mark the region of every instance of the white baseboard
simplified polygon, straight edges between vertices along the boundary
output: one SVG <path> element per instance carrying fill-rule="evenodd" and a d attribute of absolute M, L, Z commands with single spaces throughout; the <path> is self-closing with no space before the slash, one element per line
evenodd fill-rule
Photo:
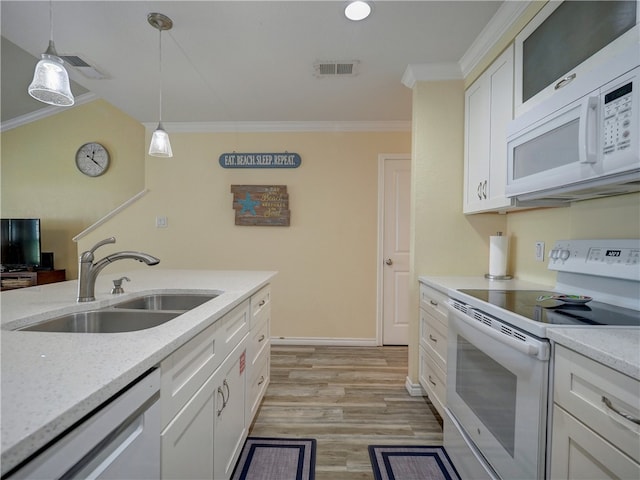
<path fill-rule="evenodd" d="M 418 383 L 412 383 L 409 377 L 407 375 L 405 383 L 405 387 L 408 392 L 411 396 L 424 396 L 425 394 L 420 384 Z"/>
<path fill-rule="evenodd" d="M 374 338 L 369 339 L 365 338 L 342 338 L 320 337 L 271 337 L 271 345 L 294 345 L 317 346 L 378 346 L 376 339 Z"/>

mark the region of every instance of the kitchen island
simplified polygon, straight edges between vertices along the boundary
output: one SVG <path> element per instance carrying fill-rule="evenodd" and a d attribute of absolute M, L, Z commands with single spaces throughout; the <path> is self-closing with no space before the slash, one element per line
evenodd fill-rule
<path fill-rule="evenodd" d="M 4 292 L 0 296 L 2 311 L 1 367 L 2 437 L 2 475 L 7 472 L 61 434 L 139 377 L 152 368 L 269 283 L 277 272 L 181 270 L 149 269 L 114 274 L 102 273 L 96 283 L 96 301 L 77 304 L 77 280 Z M 119 333 L 57 333 L 14 330 L 59 315 L 106 307 L 144 294 L 177 293 L 217 293 L 216 298 L 168 322 L 151 329 Z M 113 280 L 125 275 L 132 280 L 124 285 L 126 294 L 110 294 Z"/>

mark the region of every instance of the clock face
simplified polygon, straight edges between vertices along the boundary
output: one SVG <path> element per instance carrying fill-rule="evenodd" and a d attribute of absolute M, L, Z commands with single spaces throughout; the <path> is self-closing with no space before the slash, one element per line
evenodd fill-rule
<path fill-rule="evenodd" d="M 107 169 L 109 165 L 109 154 L 105 147 L 98 143 L 93 142 L 82 145 L 76 153 L 76 167 L 84 174 L 92 177 L 96 177 L 103 174 Z"/>

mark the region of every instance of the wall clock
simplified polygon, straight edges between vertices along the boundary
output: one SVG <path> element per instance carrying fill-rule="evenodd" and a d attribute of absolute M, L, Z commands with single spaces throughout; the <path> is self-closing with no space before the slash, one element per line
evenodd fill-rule
<path fill-rule="evenodd" d="M 76 165 L 80 172 L 91 177 L 96 177 L 102 175 L 107 169 L 109 165 L 110 159 L 109 153 L 105 147 L 99 143 L 91 142 L 83 145 L 79 148 L 76 154 Z"/>

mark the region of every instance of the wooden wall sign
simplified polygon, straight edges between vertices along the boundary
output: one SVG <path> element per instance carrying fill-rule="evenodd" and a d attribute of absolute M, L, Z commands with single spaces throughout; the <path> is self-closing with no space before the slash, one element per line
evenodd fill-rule
<path fill-rule="evenodd" d="M 219 164 L 224 168 L 298 168 L 301 164 L 301 158 L 299 154 L 286 152 L 282 153 L 241 153 L 234 152 L 230 153 L 224 153 L 219 156 Z"/>
<path fill-rule="evenodd" d="M 231 185 L 231 191 L 233 194 L 233 207 L 235 211 L 235 225 L 246 226 L 290 226 L 290 219 L 289 200 L 286 185 Z"/>

